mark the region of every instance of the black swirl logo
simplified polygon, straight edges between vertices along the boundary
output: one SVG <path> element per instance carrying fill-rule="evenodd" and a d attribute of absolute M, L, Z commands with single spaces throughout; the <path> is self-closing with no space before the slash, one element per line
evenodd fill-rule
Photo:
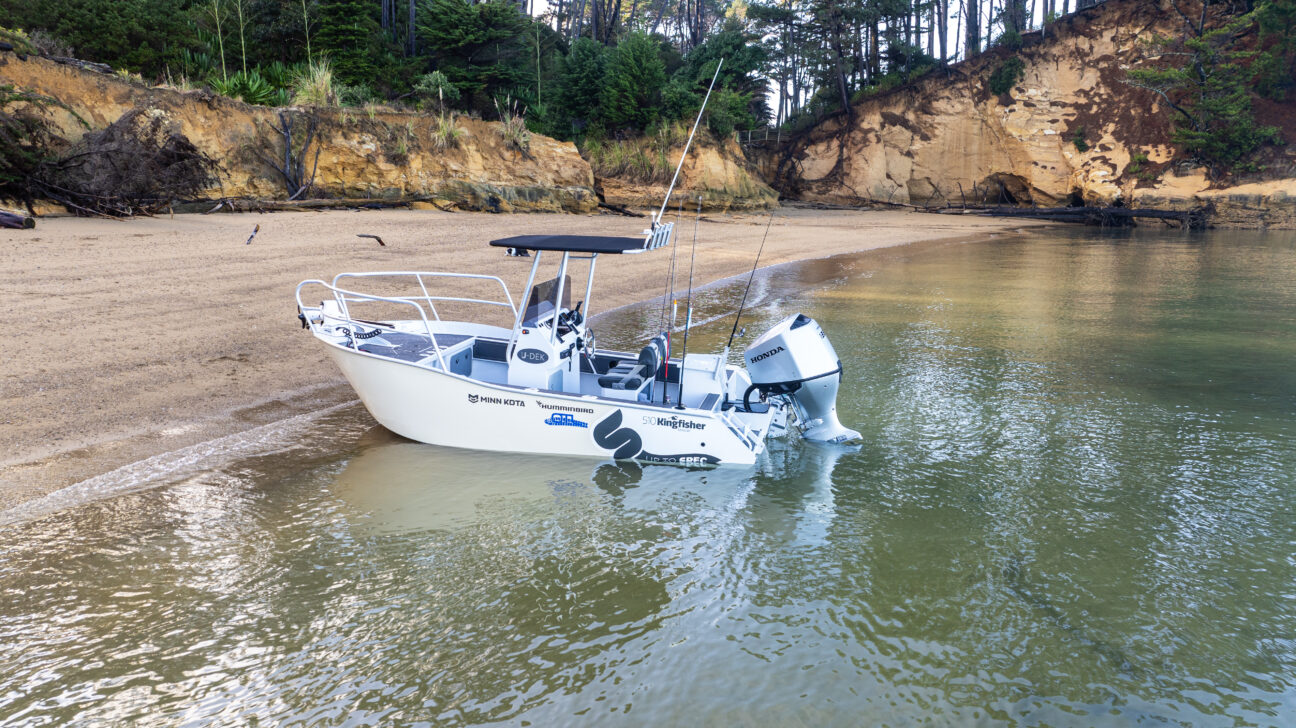
<path fill-rule="evenodd" d="M 642 439 L 639 433 L 628 427 L 621 427 L 623 420 L 622 412 L 618 409 L 598 423 L 593 430 L 593 437 L 597 445 L 605 449 L 614 450 L 613 457 L 617 459 L 630 459 L 639 454 L 642 448 Z"/>

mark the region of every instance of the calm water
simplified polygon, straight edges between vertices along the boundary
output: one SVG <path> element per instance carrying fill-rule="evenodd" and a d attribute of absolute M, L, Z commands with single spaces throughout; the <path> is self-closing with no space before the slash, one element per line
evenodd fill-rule
<path fill-rule="evenodd" d="M 167 482 L 0 528 L 0 723 L 104 725 L 977 725 L 1296 725 L 1296 236 L 1239 233 L 1118 236 L 1067 230 L 965 245 L 940 245 L 782 269 L 758 279 L 751 332 L 797 309 L 820 320 L 847 364 L 841 419 L 866 437 L 858 450 L 777 441 L 755 469 L 691 470 L 453 451 L 397 440 L 353 407 L 328 414 L 268 452 L 210 467 L 176 467 Z M 632 339 L 657 312 L 631 308 L 601 321 L 602 343 Z M 732 284 L 700 294 L 701 319 L 722 315 L 736 298 Z M 730 328 L 723 317 L 697 331 L 690 348 L 714 351 Z"/>

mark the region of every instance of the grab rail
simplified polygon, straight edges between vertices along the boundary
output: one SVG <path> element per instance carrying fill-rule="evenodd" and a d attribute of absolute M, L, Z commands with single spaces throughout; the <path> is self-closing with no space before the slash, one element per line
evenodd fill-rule
<path fill-rule="evenodd" d="M 507 307 L 516 319 L 517 308 L 505 283 L 499 277 L 486 275 L 422 271 L 379 271 L 377 272 L 341 273 L 335 276 L 332 285 L 336 287 L 342 279 L 355 278 L 392 278 L 406 276 L 414 278 L 423 294 L 422 296 L 404 296 L 394 297 L 404 300 L 425 302 L 435 320 L 442 321 L 433 301 L 455 302 Z M 448 296 L 434 296 L 429 293 L 424 278 L 458 278 L 493 281 L 499 284 L 504 294 L 504 300 L 494 300 Z"/>
<path fill-rule="evenodd" d="M 414 300 L 397 297 L 387 297 L 361 293 L 344 289 L 317 279 L 309 279 L 298 284 L 295 295 L 300 312 L 308 307 L 304 306 L 301 297 L 301 290 L 308 285 L 317 284 L 331 291 L 338 304 L 345 321 L 356 325 L 356 320 L 351 317 L 346 305 L 348 295 L 357 301 L 367 300 L 414 306 L 417 311 L 435 351 L 438 362 L 443 372 L 450 373 L 445 362 L 435 336 L 423 307 Z M 359 352 L 359 339 L 353 330 L 350 339 L 351 347 Z"/>

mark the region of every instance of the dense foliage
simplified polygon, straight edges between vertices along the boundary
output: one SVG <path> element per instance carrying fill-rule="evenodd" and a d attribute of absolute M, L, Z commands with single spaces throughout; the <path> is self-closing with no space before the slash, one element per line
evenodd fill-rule
<path fill-rule="evenodd" d="M 451 129 L 453 111 L 499 119 L 502 107 L 534 131 L 568 139 L 618 139 L 659 130 L 696 114 L 721 58 L 724 62 L 707 113 L 707 125 L 720 135 L 773 123 L 795 133 L 845 109 L 861 97 L 894 88 L 947 63 L 996 45 L 1000 57 L 987 84 L 995 94 L 1007 91 L 1022 77 L 1022 49 L 1034 27 L 1050 34 L 1050 23 L 1072 10 L 1071 0 L 801 0 L 551 0 L 543 4 L 509 0 L 0 0 L 0 17 L 30 33 L 32 44 L 49 53 L 103 62 L 148 81 L 206 88 L 256 104 L 395 104 L 435 111 Z M 1282 99 L 1296 82 L 1296 0 L 1219 4 L 1221 0 L 1186 0 L 1170 0 L 1185 20 L 1185 34 L 1163 41 L 1166 61 L 1136 70 L 1130 79 L 1165 96 L 1180 117 L 1176 139 L 1188 152 L 1223 168 L 1242 163 L 1274 134 L 1254 121 L 1250 103 L 1256 93 Z M 1096 0 L 1075 0 L 1076 11 Z"/>
<path fill-rule="evenodd" d="M 1258 125 L 1253 112 L 1253 92 L 1263 87 L 1277 96 L 1292 79 L 1274 80 L 1274 68 L 1280 78 L 1296 59 L 1290 37 L 1295 0 L 1267 0 L 1254 10 L 1213 26 L 1209 22 L 1212 10 L 1210 0 L 1205 1 L 1199 14 L 1180 13 L 1184 20 L 1184 31 L 1180 36 L 1155 38 L 1151 41 L 1163 51 L 1153 67 L 1132 69 L 1128 74 L 1129 82 L 1157 93 L 1177 115 L 1173 141 L 1217 171 L 1252 167 L 1250 160 L 1262 145 L 1281 141 L 1278 128 Z"/>

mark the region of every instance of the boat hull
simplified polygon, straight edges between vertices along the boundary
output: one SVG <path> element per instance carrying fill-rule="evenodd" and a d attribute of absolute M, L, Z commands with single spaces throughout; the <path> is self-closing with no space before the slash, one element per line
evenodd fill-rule
<path fill-rule="evenodd" d="M 658 405 L 496 385 L 351 349 L 324 340 L 330 354 L 373 417 L 385 427 L 402 436 L 425 443 L 478 450 L 598 457 L 694 465 L 753 463 L 765 444 L 758 437 L 751 445 L 717 413 L 691 409 L 681 410 Z"/>

